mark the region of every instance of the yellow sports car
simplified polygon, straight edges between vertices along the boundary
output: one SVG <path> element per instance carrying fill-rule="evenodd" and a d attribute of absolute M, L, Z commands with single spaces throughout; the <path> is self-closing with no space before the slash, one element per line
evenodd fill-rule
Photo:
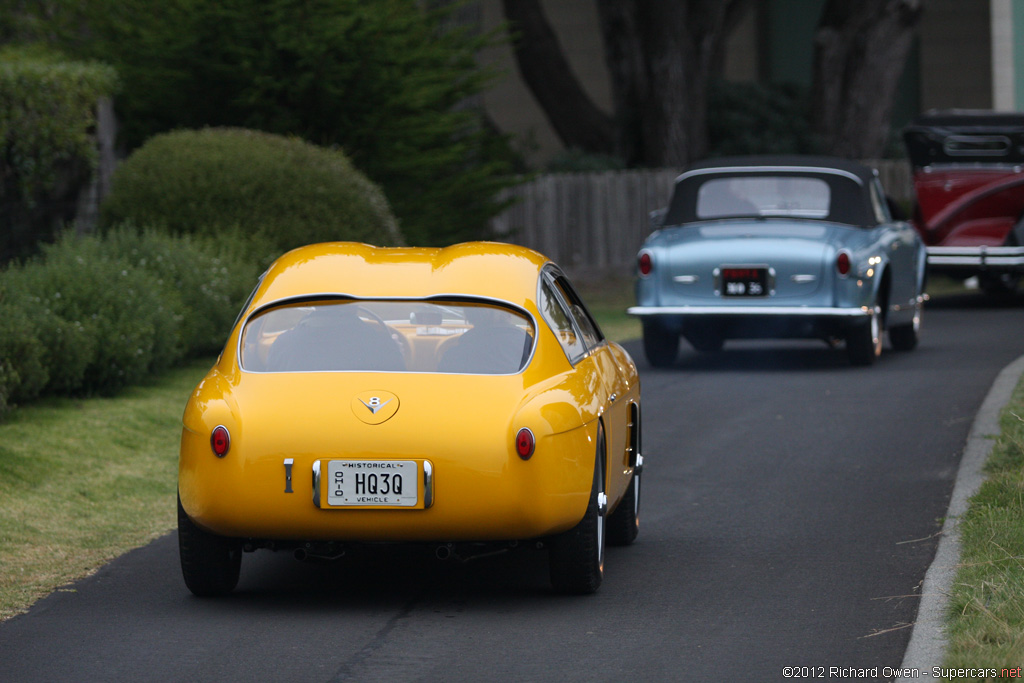
<path fill-rule="evenodd" d="M 637 535 L 640 488 L 640 388 L 636 367 L 623 347 L 607 341 L 560 269 L 537 252 L 505 244 L 469 243 L 441 249 L 374 247 L 350 242 L 306 246 L 283 255 L 270 267 L 243 308 L 219 360 L 193 392 L 184 413 L 179 468 L 178 532 L 181 564 L 186 586 L 198 596 L 226 594 L 237 585 L 242 553 L 262 548 L 293 551 L 297 557 L 339 557 L 347 544 L 365 542 L 417 542 L 435 545 L 439 558 L 454 551 L 465 557 L 535 539 L 548 548 L 551 582 L 560 593 L 594 593 L 603 579 L 605 541 L 629 545 Z"/>

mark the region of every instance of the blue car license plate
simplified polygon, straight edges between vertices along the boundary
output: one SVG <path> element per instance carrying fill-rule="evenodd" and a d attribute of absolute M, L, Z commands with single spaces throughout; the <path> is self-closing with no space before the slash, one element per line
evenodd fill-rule
<path fill-rule="evenodd" d="M 742 297 L 760 297 L 769 295 L 768 269 L 764 267 L 730 266 L 724 266 L 720 268 L 721 286 L 721 292 L 723 296 Z"/>

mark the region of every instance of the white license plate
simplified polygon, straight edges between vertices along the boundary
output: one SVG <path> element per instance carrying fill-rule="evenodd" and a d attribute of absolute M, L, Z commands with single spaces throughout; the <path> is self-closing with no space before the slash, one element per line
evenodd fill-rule
<path fill-rule="evenodd" d="M 326 476 L 321 484 L 326 490 L 326 505 L 331 506 L 357 506 L 361 507 L 390 506 L 413 507 L 418 505 L 419 470 L 417 461 L 369 460 L 328 460 Z"/>

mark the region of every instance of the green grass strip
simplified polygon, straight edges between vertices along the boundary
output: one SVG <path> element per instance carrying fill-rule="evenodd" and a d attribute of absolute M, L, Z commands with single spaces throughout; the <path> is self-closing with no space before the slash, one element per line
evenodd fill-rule
<path fill-rule="evenodd" d="M 961 558 L 951 595 L 948 627 L 949 647 L 943 667 L 952 669 L 992 669 L 1000 672 L 1004 669 L 1017 671 L 1024 662 L 1024 381 L 1020 382 L 1001 416 L 1001 428 L 986 466 L 987 479 L 970 502 L 961 524 Z M 995 678 L 976 678 L 955 680 L 995 680 Z"/>
<path fill-rule="evenodd" d="M 113 558 L 171 530 L 176 524 L 176 475 L 182 413 L 190 392 L 212 364 L 212 360 L 195 361 L 162 376 L 148 386 L 129 388 L 115 398 L 49 399 L 16 410 L 0 428 L 0 619 L 10 618 L 58 587 L 88 575 Z"/>
<path fill-rule="evenodd" d="M 635 304 L 633 279 L 622 277 L 609 277 L 601 280 L 573 282 L 580 296 L 608 339 L 617 342 L 640 338 L 642 333 L 640 319 L 625 314 L 626 309 Z"/>

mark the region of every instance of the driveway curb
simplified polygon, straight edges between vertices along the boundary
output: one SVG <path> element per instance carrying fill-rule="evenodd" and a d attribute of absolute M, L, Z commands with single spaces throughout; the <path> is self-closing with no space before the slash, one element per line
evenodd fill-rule
<path fill-rule="evenodd" d="M 1002 410 L 1010 399 L 1024 371 L 1024 355 L 1002 369 L 992 385 L 975 418 L 967 439 L 935 557 L 926 573 L 921 590 L 921 602 L 908 646 L 902 664 L 903 669 L 916 669 L 928 676 L 934 667 L 941 667 L 947 644 L 944 627 L 950 593 L 960 557 L 960 519 L 967 510 L 969 500 L 979 489 L 985 478 L 982 469 L 993 447 L 995 438 L 1000 432 L 999 418 Z"/>

